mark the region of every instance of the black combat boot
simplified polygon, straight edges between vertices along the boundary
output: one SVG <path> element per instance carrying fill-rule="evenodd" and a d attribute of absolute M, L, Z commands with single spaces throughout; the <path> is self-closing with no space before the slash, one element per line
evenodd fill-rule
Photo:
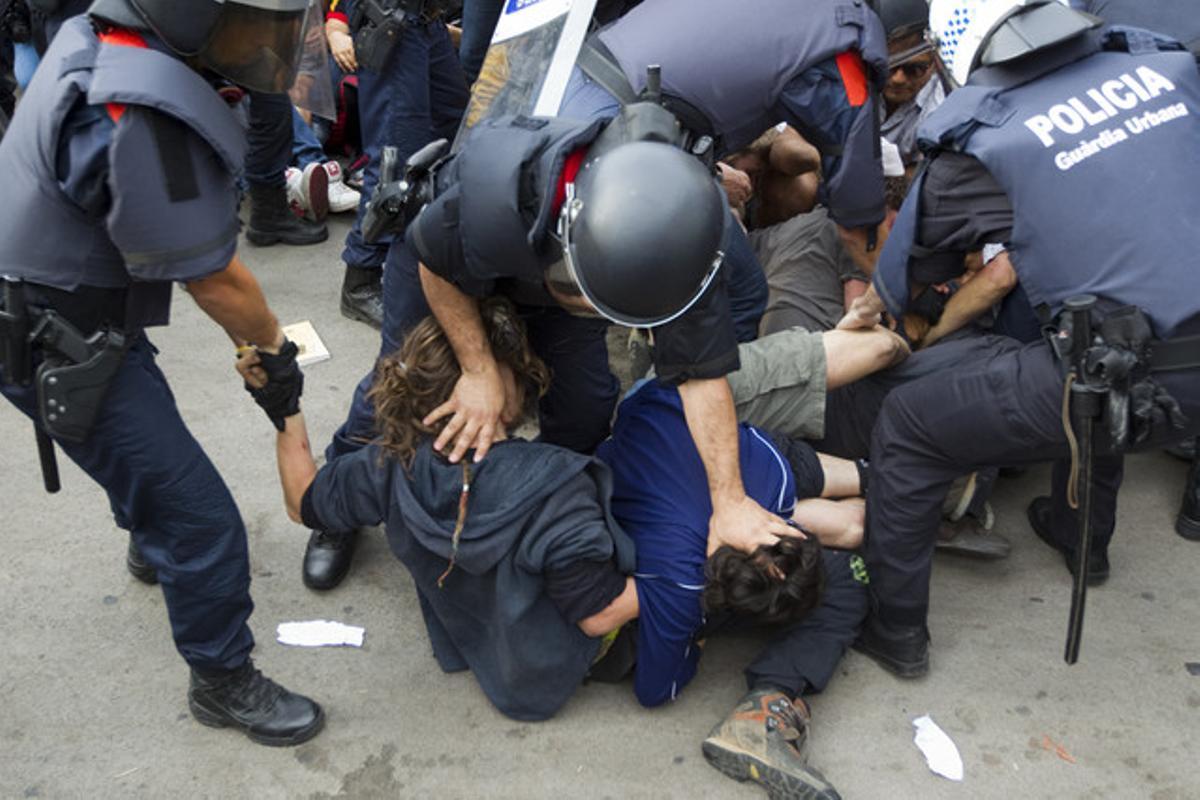
<path fill-rule="evenodd" d="M 884 622 L 876 613 L 868 616 L 858 637 L 851 647 L 871 658 L 887 670 L 902 678 L 916 678 L 925 675 L 929 668 L 929 657 L 928 653 L 929 635 L 925 625 L 891 625 Z"/>
<path fill-rule="evenodd" d="M 1027 516 L 1033 530 L 1042 541 L 1062 553 L 1068 569 L 1074 576 L 1077 561 L 1075 547 L 1062 542 L 1052 529 L 1053 503 L 1050 497 L 1044 496 L 1033 499 L 1027 509 Z M 1109 578 L 1110 568 L 1106 546 L 1098 546 L 1094 540 L 1089 555 L 1087 586 L 1094 586 L 1102 584 Z M 1072 540 L 1077 540 L 1077 531 L 1071 531 L 1069 535 Z"/>
<path fill-rule="evenodd" d="M 358 530 L 339 532 L 313 530 L 304 554 L 302 574 L 304 583 L 308 588 L 321 591 L 334 588 L 341 582 L 347 573 L 351 564 L 358 537 Z"/>
<path fill-rule="evenodd" d="M 126 559 L 126 566 L 129 573 L 138 580 L 149 585 L 158 584 L 157 570 L 147 562 L 130 535 Z"/>
<path fill-rule="evenodd" d="M 347 265 L 340 300 L 340 309 L 343 316 L 356 321 L 364 322 L 378 330 L 382 328 L 383 318 L 382 268 L 366 268 Z"/>
<path fill-rule="evenodd" d="M 1200 541 L 1200 458 L 1194 461 L 1189 471 L 1183 497 L 1182 506 L 1176 521 L 1176 531 L 1183 538 L 1194 541 Z"/>
<path fill-rule="evenodd" d="M 269 246 L 280 242 L 291 245 L 306 245 L 319 243 L 328 239 L 328 230 L 324 224 L 305 220 L 293 213 L 289 206 L 286 185 L 273 186 L 251 183 L 249 187 L 250 213 L 246 236 L 249 242 L 258 246 Z"/>
<path fill-rule="evenodd" d="M 291 692 L 266 677 L 248 660 L 244 665 L 233 670 L 192 670 L 188 696 L 190 712 L 200 723 L 212 727 L 233 727 L 245 733 L 252 741 L 269 746 L 291 746 L 307 741 L 320 731 L 324 722 L 324 714 L 320 705 L 308 698 Z"/>

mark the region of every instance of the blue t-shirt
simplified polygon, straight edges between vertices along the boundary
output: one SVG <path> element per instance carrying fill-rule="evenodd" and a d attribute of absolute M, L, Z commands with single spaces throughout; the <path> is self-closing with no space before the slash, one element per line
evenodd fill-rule
<path fill-rule="evenodd" d="M 636 696 L 643 705 L 655 706 L 673 698 L 694 676 L 700 653 L 693 639 L 704 623 L 702 600 L 709 520 L 712 510 L 705 468 L 691 436 L 677 389 L 650 380 L 634 391 L 620 406 L 612 437 L 600 446 L 597 456 L 612 468 L 613 480 L 612 514 L 634 541 L 637 554 L 636 585 L 640 607 L 637 663 L 634 682 Z M 790 467 L 765 434 L 744 423 L 739 428 L 740 465 L 746 494 L 770 510 L 790 519 L 795 503 L 795 483 Z"/>

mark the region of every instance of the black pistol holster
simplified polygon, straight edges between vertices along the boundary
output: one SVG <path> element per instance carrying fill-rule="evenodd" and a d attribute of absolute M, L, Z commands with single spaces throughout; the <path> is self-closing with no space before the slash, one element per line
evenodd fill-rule
<path fill-rule="evenodd" d="M 425 0 L 358 0 L 349 21 L 355 48 L 355 53 L 359 66 L 382 75 L 393 55 L 405 28 L 411 23 L 428 20 Z"/>
<path fill-rule="evenodd" d="M 54 310 L 29 308 L 25 303 L 23 283 L 6 278 L 4 282 L 4 311 L 0 313 L 0 363 L 4 368 L 4 379 L 8 384 L 27 385 L 35 383 L 40 421 L 45 431 L 64 441 L 78 443 L 87 440 L 102 407 L 105 396 L 121 365 L 126 347 L 126 337 L 120 330 L 104 329 L 87 338 Z M 35 350 L 42 353 L 41 363 L 33 370 Z"/>
<path fill-rule="evenodd" d="M 1050 342 L 1065 370 L 1074 364 L 1077 381 L 1086 384 L 1103 397 L 1096 440 L 1096 453 L 1110 455 L 1124 453 L 1145 443 L 1170 440 L 1185 428 L 1187 421 L 1178 403 L 1152 376 L 1156 372 L 1200 366 L 1200 336 L 1163 341 L 1155 339 L 1148 319 L 1138 307 L 1124 306 L 1102 313 L 1092 312 L 1092 339 L 1084 345 L 1072 335 L 1070 314 L 1061 315 Z"/>
<path fill-rule="evenodd" d="M 409 157 L 400 175 L 398 149 L 392 146 L 383 147 L 380 176 L 364 217 L 362 231 L 364 240 L 372 244 L 387 234 L 402 235 L 409 224 L 433 197 L 437 168 L 442 164 L 450 148 L 449 140 L 439 139 L 428 144 Z"/>

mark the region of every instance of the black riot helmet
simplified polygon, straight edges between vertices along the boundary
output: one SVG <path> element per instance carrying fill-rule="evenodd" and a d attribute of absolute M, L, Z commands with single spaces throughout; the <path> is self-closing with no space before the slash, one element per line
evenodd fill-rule
<path fill-rule="evenodd" d="M 312 0 L 95 0 L 87 12 L 93 17 L 120 27 L 150 32 L 181 57 L 195 57 L 203 66 L 248 89 L 276 93 L 287 91 L 294 81 L 303 49 L 306 17 Z"/>
<path fill-rule="evenodd" d="M 729 213 L 725 198 L 712 172 L 695 157 L 673 145 L 655 141 L 634 141 L 587 159 L 573 182 L 568 183 L 557 229 L 564 257 L 546 272 L 546 283 L 554 292 L 584 297 L 602 316 L 619 324 L 650 328 L 676 319 L 696 302 L 716 275 L 724 255 L 720 249 Z"/>

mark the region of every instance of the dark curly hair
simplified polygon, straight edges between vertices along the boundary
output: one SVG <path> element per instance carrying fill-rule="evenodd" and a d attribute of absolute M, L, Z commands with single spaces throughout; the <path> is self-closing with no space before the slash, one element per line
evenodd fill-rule
<path fill-rule="evenodd" d="M 374 406 L 378 440 L 385 454 L 409 467 L 423 438 L 436 435 L 450 418 L 440 420 L 432 426 L 425 426 L 421 420 L 449 398 L 461 374 L 461 369 L 448 338 L 436 318 L 430 316 L 418 323 L 405 338 L 398 351 L 380 360 L 376 368 L 374 383 L 367 396 Z M 545 365 L 530 349 L 524 325 L 511 302 L 503 298 L 490 298 L 480 303 L 480 311 L 486 336 L 496 363 L 510 368 L 517 384 L 524 392 L 523 418 L 532 413 L 538 400 L 548 388 L 550 377 Z"/>
<path fill-rule="evenodd" d="M 825 577 L 821 556 L 821 545 L 813 538 L 781 537 L 775 544 L 759 546 L 751 555 L 724 545 L 707 559 L 705 570 L 707 580 L 703 600 L 707 613 L 726 610 L 755 617 L 760 624 L 775 625 L 798 621 L 818 605 L 823 592 Z"/>

